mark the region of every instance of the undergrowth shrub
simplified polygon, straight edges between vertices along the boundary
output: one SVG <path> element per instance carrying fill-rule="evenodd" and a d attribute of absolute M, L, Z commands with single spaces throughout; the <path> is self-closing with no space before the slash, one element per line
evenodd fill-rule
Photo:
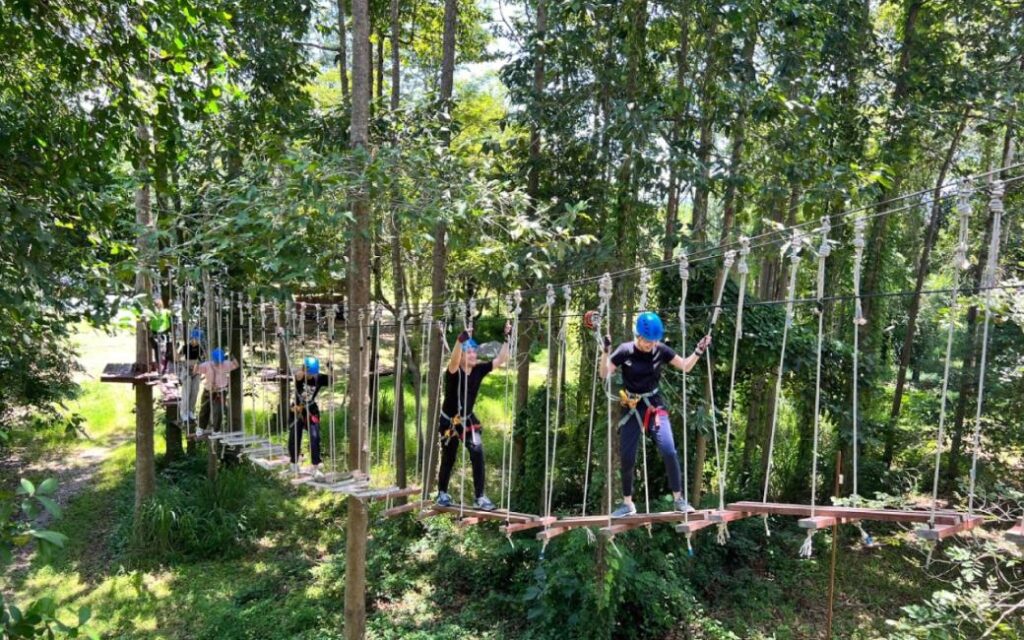
<path fill-rule="evenodd" d="M 265 473 L 245 467 L 230 467 L 222 469 L 214 482 L 197 470 L 205 462 L 192 458 L 167 468 L 162 475 L 156 494 L 144 504 L 130 534 L 129 554 L 139 560 L 193 560 L 239 556 L 247 552 L 253 542 L 270 529 L 280 526 L 279 516 L 284 496 Z"/>

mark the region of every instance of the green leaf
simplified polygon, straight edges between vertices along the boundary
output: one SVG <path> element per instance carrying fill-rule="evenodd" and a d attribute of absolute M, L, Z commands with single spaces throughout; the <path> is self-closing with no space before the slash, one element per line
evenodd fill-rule
<path fill-rule="evenodd" d="M 34 537 L 40 540 L 45 541 L 58 547 L 63 548 L 68 539 L 65 535 L 58 532 L 47 530 L 31 530 L 30 534 Z"/>
<path fill-rule="evenodd" d="M 38 494 L 46 495 L 50 495 L 54 493 L 58 486 L 58 481 L 54 478 L 48 478 L 41 483 L 36 492 Z"/>
<path fill-rule="evenodd" d="M 52 516 L 58 519 L 62 517 L 62 510 L 54 499 L 44 496 L 37 496 L 37 499 Z"/>
<path fill-rule="evenodd" d="M 34 495 L 35 491 L 35 487 L 32 482 L 24 478 L 20 479 L 20 487 L 17 494 Z"/>
<path fill-rule="evenodd" d="M 91 608 L 87 606 L 84 606 L 78 610 L 78 625 L 84 625 L 91 617 Z"/>

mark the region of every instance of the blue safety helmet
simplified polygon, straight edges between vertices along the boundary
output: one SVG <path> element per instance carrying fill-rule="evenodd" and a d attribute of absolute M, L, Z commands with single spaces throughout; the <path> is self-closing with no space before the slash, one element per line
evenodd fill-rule
<path fill-rule="evenodd" d="M 226 353 L 222 348 L 218 347 L 212 350 L 211 354 L 211 358 L 214 363 L 219 364 L 223 363 L 226 359 Z"/>
<path fill-rule="evenodd" d="M 190 331 L 189 338 L 191 340 L 195 340 L 201 342 L 203 341 L 205 336 L 204 331 L 200 328 L 194 328 Z"/>
<path fill-rule="evenodd" d="M 320 364 L 318 358 L 311 356 L 304 357 L 303 365 L 306 375 L 318 375 L 320 370 Z"/>
<path fill-rule="evenodd" d="M 663 339 L 664 335 L 664 325 L 660 317 L 655 312 L 643 312 L 637 317 L 635 329 L 636 335 L 650 341 L 659 341 Z"/>
<path fill-rule="evenodd" d="M 473 350 L 475 351 L 479 349 L 479 344 L 471 337 L 463 343 L 463 350 Z"/>

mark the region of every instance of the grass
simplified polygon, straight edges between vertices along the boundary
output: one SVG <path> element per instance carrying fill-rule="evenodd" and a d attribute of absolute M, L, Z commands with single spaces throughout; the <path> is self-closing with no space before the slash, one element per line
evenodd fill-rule
<path fill-rule="evenodd" d="M 131 386 L 84 381 L 82 396 L 68 408 L 84 416 L 84 427 L 94 441 L 68 445 L 73 449 L 103 443 L 116 448 L 101 464 L 90 488 L 73 498 L 56 528 L 69 536 L 69 545 L 48 565 L 36 564 L 23 574 L 5 578 L 3 591 L 22 599 L 48 595 L 67 607 L 69 618 L 80 605 L 93 608 L 92 628 L 106 638 L 326 639 L 339 637 L 343 616 L 345 507 L 340 498 L 278 482 L 255 470 L 243 472 L 266 513 L 253 540 L 238 548 L 211 549 L 207 558 L 167 554 L 140 556 L 131 549 L 130 517 L 134 482 L 134 444 L 116 444 L 133 433 Z M 521 593 L 544 565 L 536 561 L 539 546 L 524 535 L 512 547 L 498 535 L 494 523 L 462 530 L 443 517 L 420 523 L 406 518 L 372 524 L 369 561 L 370 636 L 374 638 L 506 638 L 539 631 L 529 628 Z M 693 586 L 706 615 L 739 637 L 773 639 L 821 637 L 828 577 L 827 534 L 818 534 L 814 561 L 795 560 L 802 533 L 791 523 L 766 540 L 759 520 L 733 524 L 734 541 L 720 549 L 706 533 L 697 540 L 697 554 L 680 575 L 662 577 Z M 835 630 L 838 638 L 885 637 L 885 618 L 897 616 L 902 605 L 920 601 L 934 589 L 906 559 L 908 551 L 901 536 L 882 536 L 891 545 L 869 553 L 840 549 Z M 484 382 L 477 411 L 483 421 L 491 490 L 496 493 L 503 437 L 507 434 L 504 375 L 497 373 Z M 618 545 L 626 555 L 642 558 L 648 545 L 682 549 L 678 535 L 663 527 L 651 539 L 643 529 L 621 536 Z M 412 390 L 406 390 L 409 467 L 415 450 Z M 580 546 L 567 538 L 554 541 L 547 555 L 571 554 Z M 535 385 L 544 383 L 543 355 L 531 368 Z M 185 472 L 165 468 L 159 481 L 163 487 Z M 382 451 L 390 448 L 390 420 L 382 425 Z M 390 465 L 383 461 L 374 469 L 378 477 L 389 477 Z M 93 347 L 109 348 L 106 337 L 96 337 Z M 262 426 L 262 402 L 257 402 L 256 422 Z M 164 440 L 157 436 L 159 454 Z"/>

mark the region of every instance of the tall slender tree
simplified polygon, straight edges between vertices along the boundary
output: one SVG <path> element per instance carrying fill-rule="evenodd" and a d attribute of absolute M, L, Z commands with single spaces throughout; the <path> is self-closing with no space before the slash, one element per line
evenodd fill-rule
<path fill-rule="evenodd" d="M 368 312 L 370 300 L 370 238 L 371 220 L 368 184 L 359 184 L 351 197 L 353 216 L 349 243 L 348 280 L 349 313 L 348 340 L 350 359 L 348 386 L 349 392 L 349 442 L 348 461 L 350 469 L 369 470 L 368 438 L 368 383 L 366 355 L 360 312 Z M 344 631 L 346 639 L 355 640 L 364 638 L 366 630 L 366 559 L 368 532 L 368 505 L 351 495 L 347 501 L 346 572 Z M 353 155 L 365 162 L 369 143 L 370 76 L 369 13 L 367 0 L 352 0 L 353 16 L 353 73 L 350 145 Z"/>

